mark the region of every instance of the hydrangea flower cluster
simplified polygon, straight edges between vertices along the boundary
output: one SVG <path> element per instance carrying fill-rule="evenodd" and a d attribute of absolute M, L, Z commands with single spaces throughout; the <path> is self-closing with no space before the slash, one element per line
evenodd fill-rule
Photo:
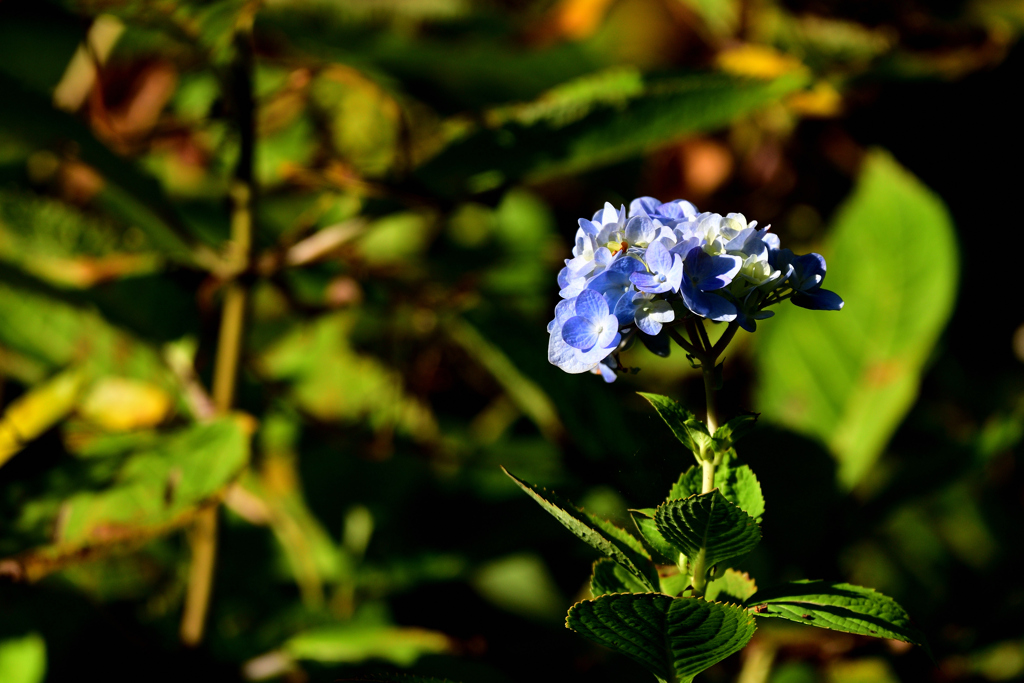
<path fill-rule="evenodd" d="M 766 308 L 789 298 L 797 306 L 818 310 L 840 310 L 844 301 L 836 294 L 821 287 L 826 271 L 824 258 L 818 254 L 795 255 L 792 251 L 780 248 L 778 237 L 739 214 L 699 213 L 693 204 L 682 199 L 664 203 L 650 197 L 641 197 L 617 210 L 608 203 L 589 220 L 580 218 L 571 259 L 567 259 L 557 278 L 563 300 L 556 306 L 554 319 L 549 323 L 548 361 L 570 373 L 595 372 L 609 382 L 614 381 L 617 362 L 613 354 L 638 336 L 651 348 L 668 348 L 664 327 L 679 323 L 689 316 L 735 324 L 753 333 L 757 322 L 775 314 Z"/>

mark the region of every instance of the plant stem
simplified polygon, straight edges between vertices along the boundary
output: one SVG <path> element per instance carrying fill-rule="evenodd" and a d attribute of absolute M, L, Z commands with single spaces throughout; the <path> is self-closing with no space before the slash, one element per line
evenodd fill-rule
<path fill-rule="evenodd" d="M 707 584 L 706 576 L 707 572 L 706 561 L 706 550 L 702 547 L 696 557 L 693 563 L 693 573 L 691 581 L 691 585 L 695 595 L 703 596 L 706 590 Z"/>
<path fill-rule="evenodd" d="M 226 414 L 233 406 L 248 303 L 248 286 L 237 278 L 249 269 L 252 246 L 253 163 L 255 144 L 255 104 L 253 94 L 253 70 L 252 21 L 242 21 L 235 33 L 236 58 L 231 69 L 232 104 L 240 137 L 240 153 L 230 194 L 231 204 L 231 234 L 227 255 L 233 278 L 225 288 L 224 298 L 213 382 L 213 401 L 218 414 Z M 196 646 L 202 639 L 210 598 L 216 554 L 218 505 L 214 503 L 199 513 L 188 536 L 192 556 L 180 632 L 181 642 L 187 646 Z"/>
<path fill-rule="evenodd" d="M 710 492 L 714 489 L 715 473 L 715 465 L 714 460 L 702 460 L 702 494 L 706 494 Z"/>
<path fill-rule="evenodd" d="M 699 356 L 700 352 L 680 334 L 677 330 L 672 327 L 667 327 L 669 334 L 675 342 L 689 354 L 695 356 Z"/>
<path fill-rule="evenodd" d="M 739 324 L 732 322 L 720 338 L 715 344 L 711 351 L 716 360 L 721 354 L 732 340 L 739 328 Z"/>
<path fill-rule="evenodd" d="M 706 400 L 707 425 L 709 433 L 713 435 L 717 429 L 718 425 L 717 413 L 715 397 L 715 364 L 718 358 L 716 357 L 706 359 L 702 359 L 702 372 L 704 381 Z"/>
<path fill-rule="evenodd" d="M 712 350 L 712 345 L 708 336 L 703 318 L 695 321 L 694 326 L 695 327 L 700 339 L 700 343 L 705 350 L 710 353 Z"/>

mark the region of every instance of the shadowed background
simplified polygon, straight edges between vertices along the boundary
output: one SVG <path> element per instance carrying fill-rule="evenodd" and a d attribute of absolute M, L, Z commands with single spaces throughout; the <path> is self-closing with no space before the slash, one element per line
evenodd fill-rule
<path fill-rule="evenodd" d="M 622 357 L 638 371 L 608 386 L 592 375 L 568 376 L 547 363 L 545 326 L 557 301 L 556 277 L 581 217 L 645 194 L 771 223 L 786 247 L 826 255 L 829 287 L 847 300 L 841 313 L 809 313 L 789 306 L 732 344 L 719 405 L 724 417 L 758 410 L 762 421 L 738 449 L 760 478 L 767 504 L 762 545 L 738 564 L 763 586 L 804 576 L 873 586 L 902 603 L 929 637 L 936 660 L 896 643 L 764 622 L 748 650 L 701 675 L 707 681 L 819 683 L 1018 680 L 1024 673 L 1021 438 L 1024 434 L 1024 308 L 1002 274 L 1013 269 L 1021 139 L 1016 95 L 1024 72 L 1024 5 L 1003 0 L 863 2 L 740 0 L 303 0 L 247 1 L 7 0 L 0 5 L 0 680 L 12 683 L 78 680 L 330 681 L 397 669 L 473 682 L 644 680 L 646 672 L 564 629 L 565 609 L 585 596 L 593 555 L 505 478 L 500 466 L 625 525 L 627 509 L 655 505 L 690 460 L 636 390 L 669 393 L 696 410 L 704 402 L 701 378 L 680 352 L 661 360 L 637 346 Z M 218 519 L 212 591 L 200 644 L 183 646 L 179 634 L 204 521 Z M 239 359 L 238 388 L 225 410 L 212 386 L 232 355 Z M 224 339 L 232 291 L 247 310 L 237 348 Z"/>

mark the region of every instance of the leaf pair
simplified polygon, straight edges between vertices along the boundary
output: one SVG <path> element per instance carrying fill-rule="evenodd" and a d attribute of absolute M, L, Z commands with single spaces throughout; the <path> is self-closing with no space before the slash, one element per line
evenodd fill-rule
<path fill-rule="evenodd" d="M 714 490 L 707 494 L 695 495 L 683 500 L 670 500 L 655 509 L 654 523 L 664 539 L 676 547 L 692 561 L 703 553 L 703 567 L 709 569 L 730 559 L 744 555 L 754 548 L 760 540 L 761 532 L 754 518 L 726 499 L 719 490 Z"/>
<path fill-rule="evenodd" d="M 651 671 L 661 682 L 688 683 L 699 673 L 743 648 L 752 637 L 756 629 L 752 614 L 736 606 L 708 602 L 697 598 L 674 598 L 660 594 L 616 594 L 577 603 L 570 610 L 566 622 L 568 627 L 594 641 L 623 653 Z"/>
<path fill-rule="evenodd" d="M 750 431 L 756 422 L 758 416 L 755 412 L 739 416 L 718 427 L 713 435 L 709 432 L 706 424 L 672 398 L 658 394 L 639 392 L 655 409 L 681 443 L 694 454 L 698 462 L 709 459 L 720 461 L 731 452 L 736 441 Z"/>

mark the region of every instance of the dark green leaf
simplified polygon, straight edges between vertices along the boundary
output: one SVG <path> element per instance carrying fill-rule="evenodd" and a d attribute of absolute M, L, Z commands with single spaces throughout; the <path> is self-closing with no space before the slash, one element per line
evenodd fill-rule
<path fill-rule="evenodd" d="M 711 446 L 712 442 L 705 423 L 701 421 L 691 412 L 682 407 L 678 402 L 669 397 L 657 394 L 637 392 L 653 406 L 678 439 L 701 461 L 701 454 Z"/>
<path fill-rule="evenodd" d="M 715 442 L 715 446 L 716 450 L 726 450 L 733 447 L 738 440 L 748 433 L 754 427 L 759 416 L 759 413 L 748 413 L 729 420 L 718 428 L 713 435 Z"/>
<path fill-rule="evenodd" d="M 720 576 L 708 583 L 705 593 L 705 599 L 712 601 L 723 601 L 741 605 L 757 591 L 756 583 L 746 572 L 739 572 L 733 569 L 726 569 Z"/>
<path fill-rule="evenodd" d="M 417 170 L 420 180 L 442 195 L 479 191 L 522 179 L 534 180 L 591 169 L 641 154 L 690 133 L 715 129 L 802 86 L 807 77 L 796 73 L 769 81 L 737 78 L 721 74 L 704 74 L 667 78 L 645 78 L 635 71 L 619 69 L 592 75 L 560 85 L 533 102 L 490 112 L 486 119 L 489 124 L 452 144 Z"/>
<path fill-rule="evenodd" d="M 680 551 L 665 539 L 657 528 L 654 518 L 655 508 L 644 508 L 646 509 L 630 510 L 631 516 L 641 535 L 647 543 L 659 556 L 664 563 L 674 564 L 678 563 Z"/>
<path fill-rule="evenodd" d="M 717 489 L 707 494 L 690 497 L 685 500 L 670 500 L 656 508 L 655 519 L 659 529 L 666 539 L 681 548 L 688 558 L 696 558 L 701 549 L 705 550 L 705 563 L 707 567 L 712 567 L 732 558 L 746 554 L 756 546 L 761 536 L 757 523 L 751 516 L 729 501 Z"/>
<path fill-rule="evenodd" d="M 839 461 L 839 480 L 849 488 L 858 483 L 870 469 L 915 399 L 924 364 L 952 310 L 957 278 L 957 248 L 951 219 L 942 201 L 884 152 L 876 150 L 868 155 L 855 190 L 838 212 L 831 237 L 822 250 L 828 261 L 828 275 L 823 286 L 837 292 L 847 303 L 841 312 L 819 312 L 784 306 L 757 336 L 757 357 L 760 377 L 757 402 L 767 418 L 824 441 Z"/>
<path fill-rule="evenodd" d="M 607 558 L 596 560 L 593 566 L 593 573 L 591 579 L 591 592 L 595 597 L 606 594 L 625 593 L 650 593 L 650 588 L 646 583 L 642 582 L 620 564 Z"/>
<path fill-rule="evenodd" d="M 94 137 L 86 125 L 68 113 L 55 109 L 48 99 L 0 73 L 0 88 L 9 100 L 18 102 L 18 107 L 0 107 L 0 128 L 9 130 L 40 147 L 49 147 L 59 140 L 72 140 L 77 144 L 81 158 L 99 171 L 109 183 L 97 197 L 95 201 L 127 223 L 138 227 L 166 257 L 188 264 L 195 263 L 195 256 L 189 242 L 180 234 L 175 210 L 156 181 L 128 162 L 116 155 Z"/>
<path fill-rule="evenodd" d="M 566 623 L 569 628 L 600 644 L 626 655 L 644 666 L 663 682 L 689 683 L 699 673 L 743 648 L 753 635 L 756 627 L 750 614 L 739 608 L 692 598 L 674 598 L 659 594 L 606 595 L 578 603 L 570 609 Z"/>
<path fill-rule="evenodd" d="M 830 583 L 812 580 L 801 580 L 758 592 L 747 604 L 758 616 L 783 618 L 796 622 L 843 632 L 900 640 L 928 648 L 924 634 L 912 624 L 905 610 L 892 599 L 872 589 L 843 583 Z"/>
<path fill-rule="evenodd" d="M 6 572 L 31 580 L 35 580 L 71 562 L 102 554 L 115 546 L 136 544 L 170 532 L 189 522 L 201 506 L 212 501 L 249 461 L 249 443 L 244 422 L 234 417 L 226 417 L 213 422 L 197 425 L 168 436 L 146 449 L 127 456 L 108 486 L 95 490 L 80 491 L 67 499 L 61 507 L 59 528 L 54 543 L 0 562 Z"/>
<path fill-rule="evenodd" d="M 555 494 L 521 480 L 505 470 L 508 476 L 539 504 L 579 538 L 626 568 L 652 591 L 657 581 L 657 574 L 650 559 L 639 540 L 609 522 L 595 517 L 558 498 Z"/>
<path fill-rule="evenodd" d="M 733 466 L 726 461 L 716 467 L 715 478 L 715 485 L 725 498 L 737 506 L 760 523 L 765 509 L 765 504 L 760 485 L 753 472 L 747 465 Z M 683 473 L 671 489 L 668 500 L 685 499 L 702 491 L 702 466 L 693 466 Z"/>

